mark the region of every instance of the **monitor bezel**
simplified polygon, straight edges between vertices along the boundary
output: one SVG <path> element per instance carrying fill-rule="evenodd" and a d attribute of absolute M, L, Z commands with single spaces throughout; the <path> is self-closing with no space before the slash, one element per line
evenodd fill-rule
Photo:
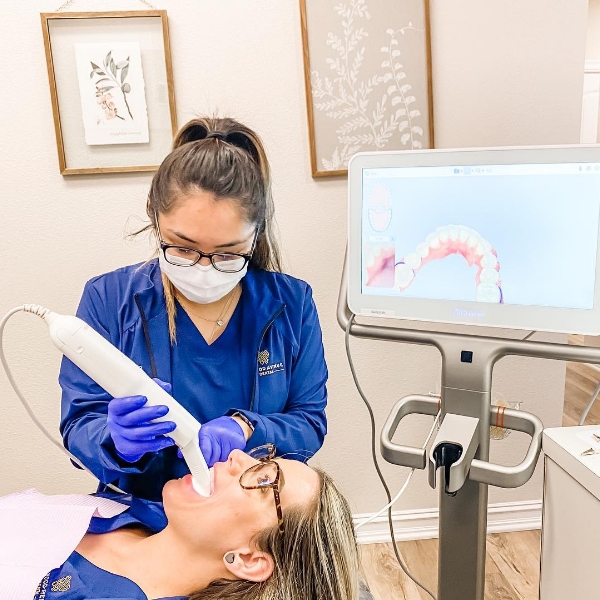
<path fill-rule="evenodd" d="M 363 170 L 368 169 L 405 167 L 502 165 L 519 164 L 600 163 L 600 145 L 572 145 L 566 146 L 511 147 L 362 152 L 353 156 L 348 165 L 348 244 L 347 261 L 348 279 L 347 300 L 349 309 L 356 315 L 485 327 L 593 335 L 600 335 L 600 230 L 598 236 L 594 293 L 594 305 L 592 309 L 579 309 L 501 304 L 491 304 L 473 301 L 456 301 L 382 296 L 363 294 L 361 289 L 362 263 L 361 249 L 362 241 L 362 202 Z"/>

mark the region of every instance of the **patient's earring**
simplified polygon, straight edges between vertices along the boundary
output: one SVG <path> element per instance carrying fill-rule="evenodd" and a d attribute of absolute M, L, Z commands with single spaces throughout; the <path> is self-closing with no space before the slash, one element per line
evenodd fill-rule
<path fill-rule="evenodd" d="M 229 564 L 233 564 L 234 560 L 235 560 L 235 556 L 234 552 L 229 552 L 225 554 L 224 557 L 225 562 Z"/>

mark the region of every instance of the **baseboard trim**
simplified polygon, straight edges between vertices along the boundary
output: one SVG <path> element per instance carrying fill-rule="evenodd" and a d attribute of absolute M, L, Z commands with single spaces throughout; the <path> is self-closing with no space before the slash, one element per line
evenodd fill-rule
<path fill-rule="evenodd" d="M 541 529 L 542 502 L 541 501 L 527 501 L 490 504 L 488 508 L 488 533 L 493 533 Z M 392 520 L 394 528 L 395 540 L 401 541 L 438 538 L 438 509 L 416 509 L 416 510 L 396 511 L 392 513 Z M 387 514 L 383 514 L 357 531 L 358 544 L 368 544 L 389 542 L 390 536 Z M 375 513 L 369 514 L 357 514 L 353 515 L 355 525 Z"/>
<path fill-rule="evenodd" d="M 584 68 L 584 72 L 587 73 L 599 73 L 600 71 L 600 61 L 598 60 L 586 60 L 585 63 Z"/>

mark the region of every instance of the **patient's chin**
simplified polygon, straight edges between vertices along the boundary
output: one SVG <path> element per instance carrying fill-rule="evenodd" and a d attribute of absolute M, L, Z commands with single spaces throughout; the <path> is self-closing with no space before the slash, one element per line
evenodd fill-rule
<path fill-rule="evenodd" d="M 176 487 L 181 480 L 182 479 L 172 479 L 168 481 L 167 481 L 163 487 L 163 497 L 166 492 L 168 493 L 172 493 L 171 491 L 173 487 Z"/>
<path fill-rule="evenodd" d="M 163 487 L 162 493 L 162 497 L 163 505 L 166 507 L 177 501 L 178 499 L 182 497 L 182 486 L 181 479 L 174 479 L 166 482 L 166 483 Z"/>

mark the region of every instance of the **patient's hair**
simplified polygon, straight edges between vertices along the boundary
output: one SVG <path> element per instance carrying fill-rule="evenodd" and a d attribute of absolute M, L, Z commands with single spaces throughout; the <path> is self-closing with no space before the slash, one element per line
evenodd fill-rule
<path fill-rule="evenodd" d="M 133 235 L 152 229 L 157 234 L 156 214 L 167 214 L 183 196 L 192 192 L 203 191 L 212 193 L 217 201 L 226 198 L 235 200 L 245 220 L 258 227 L 258 234 L 250 266 L 273 271 L 281 271 L 281 258 L 274 230 L 274 206 L 272 197 L 270 168 L 262 141 L 252 129 L 231 118 L 200 117 L 187 122 L 175 136 L 172 151 L 163 161 L 153 178 L 147 200 L 147 213 L 151 223 Z M 175 290 L 169 279 L 162 275 L 171 342 L 175 342 L 176 335 L 175 320 Z"/>
<path fill-rule="evenodd" d="M 351 513 L 348 503 L 336 487 L 331 478 L 319 469 L 315 469 L 320 478 L 320 491 L 318 497 L 307 507 L 295 507 L 284 511 L 284 533 L 280 534 L 277 526 L 262 531 L 253 539 L 259 549 L 270 554 L 274 560 L 274 570 L 272 576 L 264 582 L 233 581 L 225 579 L 214 580 L 207 588 L 190 595 L 189 600 L 357 600 L 359 593 L 359 560 Z"/>

